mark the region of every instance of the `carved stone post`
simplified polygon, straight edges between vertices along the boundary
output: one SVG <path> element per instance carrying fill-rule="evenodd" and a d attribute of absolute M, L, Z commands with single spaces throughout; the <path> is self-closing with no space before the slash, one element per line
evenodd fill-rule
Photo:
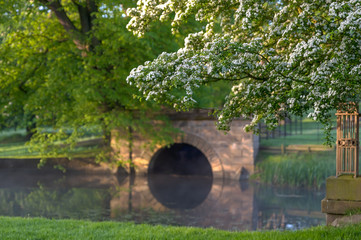
<path fill-rule="evenodd" d="M 341 105 L 339 109 L 336 114 L 337 118 L 337 130 L 336 153 L 336 177 L 337 177 L 343 174 L 351 174 L 356 178 L 359 174 L 359 161 L 358 163 L 359 155 L 359 118 L 358 107 L 356 103 L 350 103 L 348 104 Z"/>

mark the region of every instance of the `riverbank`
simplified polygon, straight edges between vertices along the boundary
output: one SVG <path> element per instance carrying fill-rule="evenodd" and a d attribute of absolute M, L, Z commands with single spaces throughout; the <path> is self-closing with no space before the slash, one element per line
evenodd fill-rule
<path fill-rule="evenodd" d="M 295 128 L 289 128 L 287 134 L 272 134 L 267 138 L 261 138 L 260 145 L 260 150 L 256 160 L 255 173 L 251 178 L 263 183 L 281 186 L 299 187 L 304 188 L 323 189 L 325 186 L 325 181 L 327 177 L 335 175 L 335 158 L 336 154 L 334 148 L 323 145 L 321 125 L 309 119 L 303 119 L 298 132 Z M 280 126 L 273 132 L 276 133 L 281 130 L 284 131 L 286 126 Z M 335 129 L 333 129 L 332 134 L 335 138 Z M 288 123 L 287 127 L 290 127 Z"/>
<path fill-rule="evenodd" d="M 272 239 L 359 239 L 361 236 L 360 228 L 361 224 L 355 225 L 350 225 L 338 228 L 330 227 L 317 227 L 304 230 L 294 231 L 279 231 L 247 232 L 231 232 L 209 228 L 207 229 L 189 227 L 153 226 L 149 225 L 107 221 L 101 222 L 95 222 L 79 220 L 52 220 L 40 218 L 0 217 L 0 236 L 1 240 L 12 239 L 75 239 L 79 240 L 84 239 L 178 239 Z"/>
<path fill-rule="evenodd" d="M 293 187 L 302 187 L 320 189 L 325 186 L 325 181 L 327 177 L 335 175 L 335 151 L 320 151 L 318 152 L 304 152 L 284 154 L 273 154 L 262 152 L 259 154 L 256 165 L 256 173 L 251 178 L 259 181 L 265 183 L 282 186 L 285 185 Z"/>

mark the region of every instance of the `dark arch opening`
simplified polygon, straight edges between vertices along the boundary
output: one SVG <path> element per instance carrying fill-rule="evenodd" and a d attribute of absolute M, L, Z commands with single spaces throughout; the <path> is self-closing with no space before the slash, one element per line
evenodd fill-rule
<path fill-rule="evenodd" d="M 188 144 L 182 143 L 181 144 L 177 143 L 172 145 L 172 146 L 160 149 L 152 158 L 150 162 L 148 170 L 148 174 L 172 174 L 181 175 L 204 176 L 208 176 L 212 177 L 212 168 L 208 160 L 204 154 L 194 146 Z"/>
<path fill-rule="evenodd" d="M 196 148 L 188 144 L 174 144 L 170 147 L 161 149 L 152 157 L 148 170 L 148 182 L 150 190 L 153 195 L 160 203 L 169 208 L 176 209 L 191 209 L 201 204 L 207 197 L 211 190 L 213 181 L 212 176 L 212 169 L 210 164 L 204 154 Z"/>

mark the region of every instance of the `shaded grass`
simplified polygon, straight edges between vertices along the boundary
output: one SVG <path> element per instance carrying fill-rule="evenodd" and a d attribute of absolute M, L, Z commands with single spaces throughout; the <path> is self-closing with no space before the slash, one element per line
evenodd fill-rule
<path fill-rule="evenodd" d="M 190 240 L 199 239 L 297 239 L 361 239 L 361 224 L 355 225 L 351 225 L 339 228 L 329 227 L 317 227 L 304 230 L 294 231 L 285 231 L 241 232 L 231 232 L 209 228 L 210 229 L 206 229 L 187 227 L 153 226 L 142 224 L 138 225 L 131 223 L 109 222 L 95 222 L 76 220 L 51 220 L 39 218 L 28 218 L 0 217 L 0 238 L 4 240 L 11 239 L 71 239 L 133 239 L 188 239 Z"/>
<path fill-rule="evenodd" d="M 25 129 L 20 129 L 16 130 L 12 129 L 10 129 L 6 130 L 0 131 L 0 144 L 4 146 L 8 145 L 17 144 L 24 144 L 26 141 L 26 133 Z"/>
<path fill-rule="evenodd" d="M 313 187 L 319 189 L 324 185 L 326 178 L 332 175 L 335 175 L 335 151 L 328 151 L 326 152 L 317 152 L 309 153 L 305 152 L 294 154 L 275 155 L 269 154 L 260 154 L 261 161 L 256 164 L 257 173 L 252 177 L 259 179 L 261 182 L 280 185 L 285 185 L 299 187 Z"/>

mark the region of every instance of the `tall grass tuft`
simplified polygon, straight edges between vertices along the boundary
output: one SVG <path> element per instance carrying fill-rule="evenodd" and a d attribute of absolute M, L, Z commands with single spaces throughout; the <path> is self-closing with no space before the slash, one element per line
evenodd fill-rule
<path fill-rule="evenodd" d="M 259 179 L 262 182 L 278 185 L 285 185 L 299 187 L 307 187 L 320 189 L 325 183 L 326 178 L 335 174 L 335 154 L 333 150 L 329 152 L 305 153 L 278 155 L 270 155 L 266 156 L 260 161 L 256 165 L 258 172 L 255 177 Z"/>

